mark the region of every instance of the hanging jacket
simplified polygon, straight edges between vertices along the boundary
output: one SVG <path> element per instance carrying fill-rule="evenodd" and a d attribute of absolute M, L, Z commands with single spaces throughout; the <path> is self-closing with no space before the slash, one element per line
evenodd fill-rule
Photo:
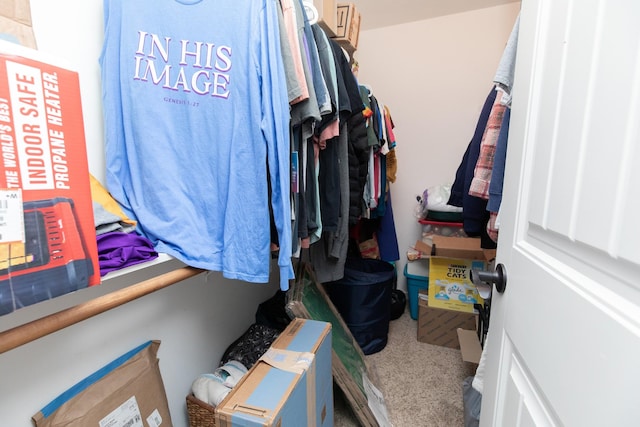
<path fill-rule="evenodd" d="M 361 110 L 350 117 L 347 122 L 349 145 L 349 183 L 350 189 L 349 206 L 349 225 L 355 225 L 362 214 L 363 206 L 362 200 L 368 172 L 368 156 L 369 150 L 366 124 L 366 120 Z"/>
<path fill-rule="evenodd" d="M 479 117 L 474 134 L 468 146 L 461 162 L 457 170 L 454 182 L 451 189 L 451 194 L 447 204 L 463 208 L 463 228 L 466 234 L 471 237 L 481 237 L 482 241 L 482 247 L 487 248 L 495 248 L 495 243 L 488 236 L 486 230 L 486 225 L 489 219 L 489 213 L 486 209 L 488 200 L 469 195 L 469 188 L 474 175 L 475 166 L 479 155 L 481 142 L 494 101 L 496 97 L 496 90 L 493 86 L 486 99 Z"/>
<path fill-rule="evenodd" d="M 341 119 L 346 119 L 348 134 L 349 183 L 349 225 L 355 225 L 362 213 L 362 197 L 367 176 L 368 148 L 368 140 L 366 122 L 363 112 L 365 108 L 360 95 L 359 85 L 346 58 L 337 42 L 330 40 L 336 57 L 337 71 L 342 74 L 351 109 L 351 114 L 344 118 L 341 114 Z"/>

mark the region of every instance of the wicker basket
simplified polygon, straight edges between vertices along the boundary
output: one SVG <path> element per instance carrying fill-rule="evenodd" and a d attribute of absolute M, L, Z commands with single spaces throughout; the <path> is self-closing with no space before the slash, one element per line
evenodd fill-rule
<path fill-rule="evenodd" d="M 186 403 L 190 427 L 215 427 L 215 408 L 212 406 L 196 398 L 193 394 L 189 394 L 186 398 Z"/>

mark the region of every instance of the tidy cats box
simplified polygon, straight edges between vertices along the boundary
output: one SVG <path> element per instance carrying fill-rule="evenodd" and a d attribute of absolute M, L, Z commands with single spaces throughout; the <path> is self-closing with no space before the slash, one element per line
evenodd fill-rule
<path fill-rule="evenodd" d="M 439 308 L 467 312 L 475 312 L 474 304 L 483 304 L 483 300 L 479 294 L 477 287 L 471 280 L 471 270 L 483 270 L 487 267 L 484 261 L 442 257 L 431 257 L 429 261 L 429 269 L 430 285 L 428 302 L 430 307 Z"/>

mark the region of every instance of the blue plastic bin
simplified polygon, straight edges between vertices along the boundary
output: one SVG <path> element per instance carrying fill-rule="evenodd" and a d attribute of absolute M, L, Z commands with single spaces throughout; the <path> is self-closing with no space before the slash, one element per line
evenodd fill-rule
<path fill-rule="evenodd" d="M 409 301 L 410 314 L 412 319 L 417 320 L 418 316 L 418 294 L 420 289 L 428 290 L 428 283 L 429 279 L 428 275 L 429 267 L 429 259 L 424 260 L 417 260 L 408 262 L 404 268 L 404 274 L 407 280 L 407 286 Z"/>

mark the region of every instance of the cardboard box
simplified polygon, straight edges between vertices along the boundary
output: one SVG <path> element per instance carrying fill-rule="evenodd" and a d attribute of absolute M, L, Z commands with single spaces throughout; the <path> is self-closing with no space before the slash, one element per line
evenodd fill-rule
<path fill-rule="evenodd" d="M 418 240 L 414 248 L 420 252 L 419 258 L 429 258 L 430 262 L 429 274 L 430 294 L 430 306 L 436 308 L 446 308 L 470 312 L 474 311 L 473 304 L 478 303 L 483 304 L 483 299 L 479 294 L 476 286 L 472 283 L 470 273 L 472 269 L 487 270 L 487 261 L 492 259 L 496 255 L 494 250 L 487 251 L 481 247 L 481 242 L 479 238 L 460 237 L 450 237 L 435 235 L 427 240 Z"/>
<path fill-rule="evenodd" d="M 325 31 L 327 37 L 335 37 L 337 30 L 337 5 L 336 0 L 303 0 L 303 4 L 307 13 L 307 16 L 311 24 L 316 23 Z"/>
<path fill-rule="evenodd" d="M 246 426 L 304 426 L 327 427 L 333 425 L 333 388 L 331 360 L 332 356 L 331 323 L 295 318 L 274 342 L 267 352 L 249 371 L 215 410 L 216 427 Z"/>
<path fill-rule="evenodd" d="M 474 313 L 469 313 L 439 308 L 434 308 L 429 306 L 427 292 L 419 291 L 419 306 L 418 323 L 417 340 L 421 342 L 458 349 L 460 346 L 457 334 L 457 328 L 472 330 L 476 328 L 477 320 L 477 315 Z"/>
<path fill-rule="evenodd" d="M 419 252 L 419 256 L 416 257 L 416 259 L 421 259 L 429 257 L 432 255 L 435 255 L 435 249 L 432 244 L 429 244 L 428 242 L 421 240 L 417 240 L 415 244 L 414 245 L 414 249 L 415 249 Z"/>
<path fill-rule="evenodd" d="M 337 4 L 337 28 L 335 40 L 351 55 L 357 50 L 358 46 L 361 18 L 361 16 L 354 4 L 350 3 L 345 4 Z"/>
<path fill-rule="evenodd" d="M 490 261 L 494 259 L 496 254 L 496 249 L 485 249 L 481 247 L 481 243 L 479 238 L 463 237 L 453 237 L 435 235 L 426 237 L 415 242 L 414 249 L 420 253 L 416 258 L 426 258 L 432 256 L 451 256 L 455 257 Z"/>
<path fill-rule="evenodd" d="M 483 304 L 484 300 L 480 295 L 476 286 L 471 279 L 471 270 L 486 270 L 486 264 L 484 261 L 468 259 L 452 258 L 436 256 L 432 256 L 429 260 L 429 278 L 430 284 L 428 305 L 433 308 L 441 308 L 466 312 L 475 312 L 474 304 Z"/>
<path fill-rule="evenodd" d="M 296 270 L 296 277 L 288 297 L 287 312 L 299 317 L 329 322 L 332 327 L 332 366 L 333 380 L 343 393 L 346 401 L 360 425 L 365 426 L 385 426 L 390 425 L 388 413 L 383 393 L 379 389 L 378 377 L 374 366 L 370 366 L 359 345 L 329 297 L 324 287 L 317 279 L 310 264 L 301 260 Z"/>
<path fill-rule="evenodd" d="M 465 259 L 488 261 L 494 256 L 494 250 L 486 250 L 481 247 L 481 242 L 480 238 L 461 237 L 452 237 L 433 235 L 428 241 L 418 240 L 415 245 L 416 249 L 426 256 L 436 256 Z"/>
<path fill-rule="evenodd" d="M 2 39 L 34 49 L 36 48 L 36 40 L 33 32 L 29 0 L 3 0 L 0 4 L 0 39 Z"/>
<path fill-rule="evenodd" d="M 84 130 L 78 73 L 37 51 L 0 39 L 0 144 L 2 148 L 2 160 L 0 166 L 0 316 L 16 309 L 100 283 L 97 247 Z"/>
<path fill-rule="evenodd" d="M 315 355 L 314 364 L 309 372 L 315 375 L 315 378 L 311 377 L 311 381 L 307 381 L 307 387 L 315 396 L 315 404 L 310 405 L 311 413 L 315 413 L 315 422 L 311 421 L 308 425 L 317 427 L 333 425 L 333 387 L 332 366 L 332 325 L 328 322 L 299 318 L 295 318 L 285 330 L 278 337 L 271 346 L 272 348 L 295 352 L 309 352 Z"/>
<path fill-rule="evenodd" d="M 64 392 L 32 417 L 36 427 L 47 427 L 122 426 L 135 426 L 168 427 L 172 426 L 164 385 L 160 372 L 157 354 L 161 342 L 156 340 L 147 342 L 116 359 Z"/>

